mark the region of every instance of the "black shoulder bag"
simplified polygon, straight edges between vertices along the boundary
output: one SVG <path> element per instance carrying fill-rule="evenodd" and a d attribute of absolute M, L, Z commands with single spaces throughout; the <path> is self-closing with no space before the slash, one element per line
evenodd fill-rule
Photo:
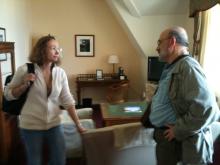
<path fill-rule="evenodd" d="M 4 96 L 3 94 L 2 105 L 3 103 L 2 108 L 3 106 L 2 110 L 7 113 L 11 115 L 20 115 L 20 113 L 25 102 L 27 97 L 27 95 L 33 82 L 30 82 L 30 85 L 27 89 L 17 100 L 14 100 L 8 101 Z M 34 64 L 32 63 L 27 63 L 28 71 L 28 73 L 35 73 Z M 14 75 L 10 75 L 8 76 L 7 76 L 6 80 L 5 85 L 10 82 L 13 76 Z"/>

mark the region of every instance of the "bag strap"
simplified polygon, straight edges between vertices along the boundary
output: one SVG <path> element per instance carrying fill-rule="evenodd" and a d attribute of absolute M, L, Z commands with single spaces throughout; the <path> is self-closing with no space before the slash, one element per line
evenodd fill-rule
<path fill-rule="evenodd" d="M 35 71 L 34 64 L 32 63 L 26 63 L 28 68 L 28 73 L 35 73 Z"/>
<path fill-rule="evenodd" d="M 151 122 L 149 117 L 151 112 L 151 102 L 149 102 L 149 103 L 146 110 L 145 111 L 142 117 L 141 118 L 141 122 L 144 127 L 149 128 L 155 128 Z"/>
<path fill-rule="evenodd" d="M 25 63 L 27 64 L 28 72 L 29 73 L 35 73 L 35 68 L 33 63 Z M 33 81 L 30 81 L 30 85 L 34 84 L 33 83 Z"/>

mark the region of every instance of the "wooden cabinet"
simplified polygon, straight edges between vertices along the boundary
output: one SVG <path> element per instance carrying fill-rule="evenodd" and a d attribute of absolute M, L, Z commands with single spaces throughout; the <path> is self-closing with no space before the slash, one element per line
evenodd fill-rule
<path fill-rule="evenodd" d="M 0 101 L 0 164 L 6 164 L 10 154 L 13 145 L 16 141 L 16 136 L 14 136 L 18 129 L 13 129 L 17 127 L 17 117 L 15 116 L 10 116 L 6 114 L 2 111 L 2 100 L 1 98 Z M 7 57 L 6 61 L 0 61 L 0 75 L 1 73 L 0 80 L 0 96 L 2 99 L 3 92 L 3 87 L 4 89 L 3 82 L 3 77 L 4 75 L 3 70 L 8 69 L 10 70 L 10 74 L 13 74 L 15 71 L 15 61 L 14 46 L 14 42 L 0 42 L 0 55 L 6 56 Z M 2 64 L 6 62 L 7 62 L 8 65 L 6 66 Z"/>

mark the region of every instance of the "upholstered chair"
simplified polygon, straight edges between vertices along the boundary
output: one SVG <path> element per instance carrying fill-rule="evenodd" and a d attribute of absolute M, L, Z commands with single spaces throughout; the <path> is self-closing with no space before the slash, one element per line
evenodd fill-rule
<path fill-rule="evenodd" d="M 87 164 L 85 165 L 135 165 L 133 164 L 142 165 L 156 165 L 155 147 L 156 143 L 153 139 L 153 129 L 147 129 L 142 127 L 141 123 L 129 123 L 127 124 L 115 125 L 96 129 L 92 129 L 82 134 L 82 139 L 84 147 L 84 151 Z"/>

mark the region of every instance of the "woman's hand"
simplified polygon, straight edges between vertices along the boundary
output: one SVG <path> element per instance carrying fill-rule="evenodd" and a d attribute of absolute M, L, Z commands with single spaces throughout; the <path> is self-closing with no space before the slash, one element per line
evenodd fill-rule
<path fill-rule="evenodd" d="M 22 83 L 16 87 L 12 89 L 12 95 L 17 98 L 19 98 L 27 89 L 31 84 L 30 81 L 32 81 L 32 82 L 36 79 L 36 75 L 31 73 L 29 73 L 25 75 Z"/>
<path fill-rule="evenodd" d="M 83 124 L 79 124 L 75 126 L 78 128 L 76 129 L 80 132 L 78 133 L 82 133 L 88 131 L 81 125 Z"/>
<path fill-rule="evenodd" d="M 29 84 L 31 80 L 33 83 L 36 79 L 36 75 L 32 73 L 28 73 L 24 78 L 24 80 L 23 80 L 25 84 Z"/>
<path fill-rule="evenodd" d="M 76 110 L 74 106 L 71 106 L 71 107 L 67 109 L 69 115 L 75 123 L 76 126 L 78 131 L 80 132 L 78 133 L 82 133 L 86 131 L 86 130 L 82 125 L 80 122 L 80 121 L 76 112 Z"/>

